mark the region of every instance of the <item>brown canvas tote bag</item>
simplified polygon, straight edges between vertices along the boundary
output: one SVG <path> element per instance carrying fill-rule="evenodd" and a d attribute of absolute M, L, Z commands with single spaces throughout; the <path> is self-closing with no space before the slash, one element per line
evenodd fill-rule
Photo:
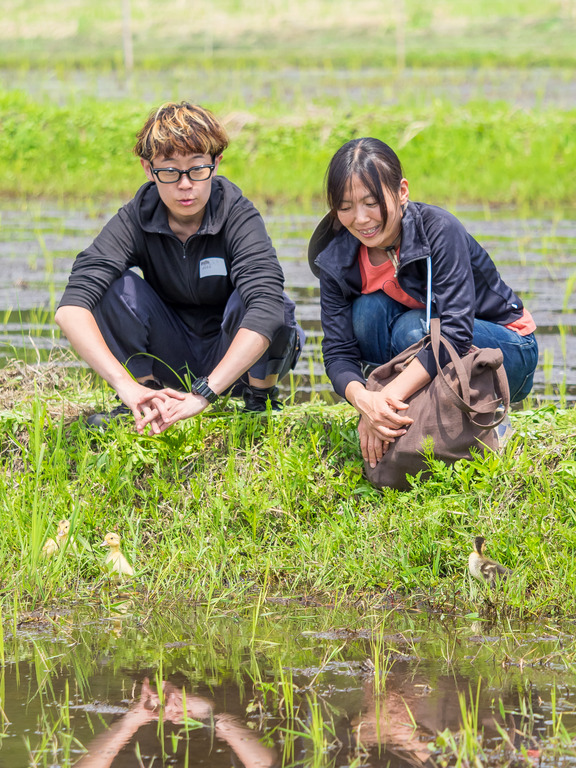
<path fill-rule="evenodd" d="M 374 468 L 364 461 L 366 478 L 376 486 L 407 490 L 410 486 L 406 474 L 415 475 L 421 470 L 428 475 L 423 449 L 432 447 L 434 458 L 449 464 L 463 458 L 471 458 L 471 448 L 481 451 L 498 449 L 498 438 L 495 428 L 504 418 L 509 408 L 510 398 L 508 383 L 504 368 L 502 351 L 498 349 L 472 347 L 469 353 L 461 358 L 447 339 L 441 335 L 439 318 L 431 318 L 429 335 L 371 373 L 367 381 L 367 390 L 379 391 L 405 368 L 423 346 L 431 344 L 437 366 L 437 377 L 407 400 L 409 407 L 404 413 L 414 419 L 405 434 L 390 444 L 386 453 Z M 440 365 L 440 349 L 442 345 L 448 353 L 450 360 L 442 369 Z"/>

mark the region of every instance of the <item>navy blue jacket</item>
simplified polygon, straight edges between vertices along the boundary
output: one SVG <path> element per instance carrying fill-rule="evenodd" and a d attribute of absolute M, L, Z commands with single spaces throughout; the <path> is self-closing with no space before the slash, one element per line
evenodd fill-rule
<path fill-rule="evenodd" d="M 409 201 L 402 220 L 402 236 L 397 277 L 400 287 L 414 299 L 426 304 L 427 256 L 431 255 L 432 273 L 432 309 L 440 317 L 442 334 L 450 341 L 461 357 L 468 352 L 472 343 L 474 317 L 506 326 L 523 315 L 523 305 L 520 299 L 502 280 L 490 256 L 451 213 L 435 206 Z M 361 293 L 362 283 L 358 259 L 359 241 L 330 217 L 325 217 L 313 235 L 309 248 L 310 267 L 320 279 L 321 299 L 321 319 L 324 336 L 322 345 L 325 368 L 336 392 L 343 397 L 347 385 L 352 381 L 366 382 L 361 370 L 360 351 L 353 332 L 352 304 Z M 419 352 L 418 358 L 432 378 L 436 375 L 436 365 L 431 349 L 427 347 Z"/>
<path fill-rule="evenodd" d="M 219 332 L 225 307 L 232 292 L 237 289 L 247 309 L 240 326 L 255 331 L 271 340 L 284 323 L 283 273 L 260 213 L 238 187 L 222 176 L 215 175 L 200 229 L 184 243 L 169 228 L 166 206 L 161 202 L 155 182 L 145 183 L 130 202 L 121 208 L 105 226 L 90 246 L 77 256 L 60 305 L 73 305 L 93 310 L 113 281 L 130 267 L 140 267 L 146 280 L 167 305 L 172 307 L 187 325 L 198 335 L 205 338 Z"/>

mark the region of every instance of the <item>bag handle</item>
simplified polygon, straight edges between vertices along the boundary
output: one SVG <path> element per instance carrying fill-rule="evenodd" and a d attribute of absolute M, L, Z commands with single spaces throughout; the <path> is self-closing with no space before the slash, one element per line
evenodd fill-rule
<path fill-rule="evenodd" d="M 493 369 L 500 397 L 483 405 L 472 406 L 469 384 L 467 374 L 461 359 L 450 342 L 440 334 L 440 318 L 432 318 L 431 323 L 431 330 L 430 337 L 432 349 L 437 367 L 437 374 L 446 395 L 452 404 L 468 415 L 469 420 L 475 425 L 485 429 L 490 429 L 501 423 L 509 409 L 509 389 L 505 372 L 503 366 Z M 458 394 L 448 381 L 441 366 L 439 356 L 441 343 L 444 346 L 453 364 L 462 396 Z M 481 424 L 473 418 L 472 414 L 480 415 L 494 412 L 499 405 L 503 405 L 503 413 L 489 424 Z"/>

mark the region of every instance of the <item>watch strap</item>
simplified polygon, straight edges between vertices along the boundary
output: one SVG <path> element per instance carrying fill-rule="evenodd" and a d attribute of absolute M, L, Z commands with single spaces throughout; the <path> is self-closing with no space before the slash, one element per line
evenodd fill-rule
<path fill-rule="evenodd" d="M 205 398 L 210 403 L 214 403 L 218 399 L 219 395 L 214 392 L 209 386 L 207 376 L 196 378 L 191 387 L 191 392 L 199 395 Z"/>

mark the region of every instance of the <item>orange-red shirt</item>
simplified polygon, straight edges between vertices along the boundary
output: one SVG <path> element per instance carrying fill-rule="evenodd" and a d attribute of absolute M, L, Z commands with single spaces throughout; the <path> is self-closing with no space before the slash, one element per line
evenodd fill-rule
<path fill-rule="evenodd" d="M 420 309 L 425 307 L 425 305 L 411 297 L 405 292 L 401 288 L 394 274 L 395 270 L 394 266 L 390 260 L 380 265 L 376 266 L 372 265 L 369 258 L 367 245 L 360 244 L 359 263 L 362 280 L 362 294 L 372 293 L 381 290 L 395 300 L 411 309 Z"/>
<path fill-rule="evenodd" d="M 424 304 L 414 299 L 402 290 L 394 274 L 395 268 L 390 259 L 378 266 L 371 265 L 367 245 L 361 244 L 359 252 L 359 263 L 362 281 L 362 293 L 367 294 L 381 290 L 389 296 L 410 309 L 420 309 L 425 308 Z M 530 313 L 524 308 L 522 317 L 515 321 L 505 326 L 523 336 L 533 333 L 536 329 L 536 325 Z"/>
<path fill-rule="evenodd" d="M 536 330 L 536 324 L 528 310 L 524 308 L 523 311 L 523 315 L 517 320 L 505 326 L 506 327 L 513 330 L 522 336 L 526 336 L 532 333 Z"/>

